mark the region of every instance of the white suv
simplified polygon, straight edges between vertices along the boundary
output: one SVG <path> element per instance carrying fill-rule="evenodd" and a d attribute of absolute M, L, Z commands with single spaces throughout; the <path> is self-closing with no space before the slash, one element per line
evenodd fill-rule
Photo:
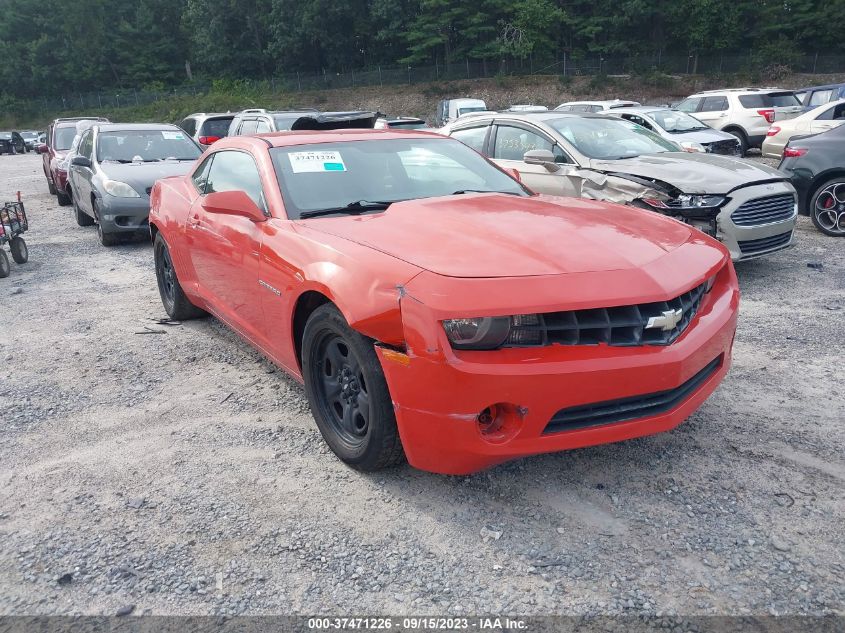
<path fill-rule="evenodd" d="M 740 141 L 742 155 L 749 148 L 761 146 L 771 123 L 775 121 L 792 118 L 802 113 L 803 107 L 793 91 L 776 88 L 740 88 L 732 89 L 705 91 L 689 96 L 674 108 L 690 114 L 713 128 L 727 132 L 737 137 Z"/>

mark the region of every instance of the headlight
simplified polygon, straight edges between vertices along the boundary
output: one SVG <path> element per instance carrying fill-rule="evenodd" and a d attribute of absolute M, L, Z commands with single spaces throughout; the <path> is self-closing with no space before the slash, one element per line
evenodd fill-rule
<path fill-rule="evenodd" d="M 713 195 L 681 194 L 675 198 L 666 201 L 650 198 L 643 198 L 643 201 L 655 208 L 681 211 L 685 210 L 712 209 L 721 206 L 726 200 L 726 196 Z"/>
<path fill-rule="evenodd" d="M 682 141 L 678 144 L 680 144 L 684 151 L 691 152 L 706 152 L 705 147 L 701 144 L 696 142 L 686 141 Z"/>
<path fill-rule="evenodd" d="M 494 349 L 500 346 L 507 338 L 510 331 L 510 317 L 479 317 L 477 318 L 468 318 L 447 320 L 443 321 L 443 325 L 452 347 L 456 349 Z"/>
<path fill-rule="evenodd" d="M 116 197 L 129 198 L 137 198 L 141 196 L 128 184 L 120 181 L 106 180 L 103 183 L 103 189 L 109 194 Z"/>
<path fill-rule="evenodd" d="M 451 345 L 455 349 L 490 350 L 505 346 L 534 346 L 543 344 L 544 334 L 539 314 L 526 314 L 498 317 L 484 317 L 447 320 L 443 321 L 443 325 Z"/>

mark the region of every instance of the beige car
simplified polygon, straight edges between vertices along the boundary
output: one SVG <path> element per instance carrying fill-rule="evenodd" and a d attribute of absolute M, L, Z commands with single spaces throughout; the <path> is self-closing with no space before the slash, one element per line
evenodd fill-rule
<path fill-rule="evenodd" d="M 763 164 L 706 153 L 683 152 L 679 145 L 631 122 L 597 114 L 578 115 L 551 111 L 537 114 L 500 113 L 481 114 L 471 119 L 456 121 L 439 132 L 456 138 L 490 158 L 501 167 L 516 170 L 525 185 L 537 193 L 602 200 L 631 205 L 668 215 L 693 226 L 723 242 L 735 261 L 759 257 L 791 246 L 797 214 L 797 198 L 795 190 L 784 174 Z"/>
<path fill-rule="evenodd" d="M 827 131 L 845 123 L 845 99 L 843 99 L 822 105 L 793 119 L 778 121 L 771 125 L 762 146 L 763 157 L 777 159 L 782 158 L 784 147 L 793 136 L 802 135 L 812 135 Z"/>

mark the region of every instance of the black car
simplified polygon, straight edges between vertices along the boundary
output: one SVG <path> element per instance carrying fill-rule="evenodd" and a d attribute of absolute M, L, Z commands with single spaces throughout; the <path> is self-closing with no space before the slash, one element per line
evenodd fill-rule
<path fill-rule="evenodd" d="M 791 138 L 785 147 L 779 169 L 789 175 L 798 193 L 799 212 L 810 216 L 815 226 L 826 235 L 841 237 L 845 236 L 845 124 L 829 131 L 817 135 Z"/>
<path fill-rule="evenodd" d="M 0 131 L 0 154 L 11 154 L 24 153 L 27 151 L 25 141 L 19 133 L 14 131 Z"/>

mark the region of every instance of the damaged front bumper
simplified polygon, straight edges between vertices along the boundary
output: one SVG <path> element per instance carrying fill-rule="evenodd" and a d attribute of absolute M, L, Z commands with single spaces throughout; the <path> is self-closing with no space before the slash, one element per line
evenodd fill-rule
<path fill-rule="evenodd" d="M 491 302 L 509 296 L 552 297 L 570 284 L 582 289 L 576 301 L 601 305 L 613 294 L 612 302 L 633 303 L 671 297 L 686 290 L 678 261 L 670 260 L 616 277 L 611 289 L 603 273 L 579 273 L 577 281 L 560 279 L 567 276 L 496 279 L 453 279 L 425 273 L 411 281 L 400 304 L 407 345 L 407 355 L 377 345 L 376 349 L 388 383 L 405 454 L 413 467 L 444 474 L 467 474 L 519 457 L 619 441 L 670 430 L 690 416 L 715 389 L 728 371 L 736 323 L 739 293 L 735 272 L 730 264 L 724 266 L 688 328 L 674 343 L 664 346 L 555 345 L 480 351 L 458 351 L 451 349 L 442 326 L 442 320 L 466 315 L 473 309 L 489 312 Z M 643 413 L 632 418 L 593 417 L 584 424 L 583 409 L 601 409 L 613 412 L 633 406 Z M 521 308 L 529 312 L 549 310 L 549 305 L 524 303 Z M 495 433 L 489 433 L 490 413 L 500 421 Z M 654 279 L 672 279 L 677 281 L 659 288 Z M 664 406 L 648 409 L 658 397 Z M 582 422 L 571 424 L 573 412 Z"/>

